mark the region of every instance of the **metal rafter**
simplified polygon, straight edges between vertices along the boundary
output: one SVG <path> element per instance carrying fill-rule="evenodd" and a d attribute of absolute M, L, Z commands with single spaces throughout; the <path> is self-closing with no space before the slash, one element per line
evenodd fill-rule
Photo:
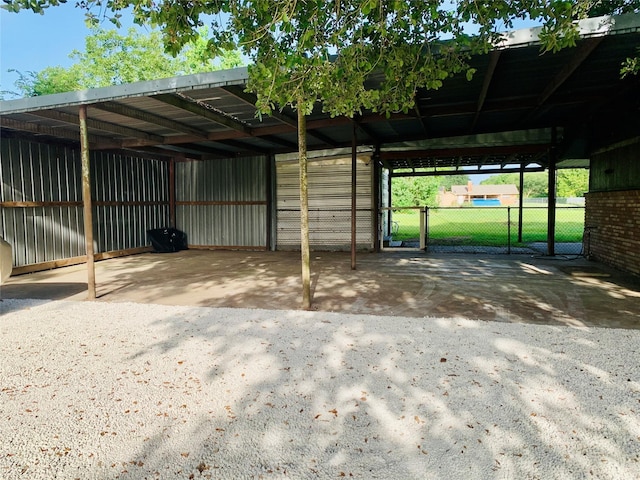
<path fill-rule="evenodd" d="M 162 94 L 150 96 L 159 101 L 190 112 L 208 119 L 214 122 L 245 134 L 248 136 L 252 136 L 252 130 L 250 126 L 243 122 L 231 116 L 226 114 L 211 106 L 182 94 Z"/>
<path fill-rule="evenodd" d="M 255 107 L 258 98 L 253 94 L 244 90 L 244 89 L 238 86 L 229 86 L 221 88 L 222 89 L 250 106 Z M 284 124 L 297 129 L 297 119 L 292 118 L 285 114 L 277 111 L 273 111 L 268 115 Z M 326 135 L 320 133 L 308 128 L 307 131 L 307 135 L 316 139 L 330 146 L 335 147 L 337 146 L 337 142 Z"/>
<path fill-rule="evenodd" d="M 192 135 L 202 139 L 207 139 L 207 132 L 177 121 L 128 106 L 111 101 L 89 106 L 92 108 L 105 111 L 148 123 L 158 125 L 175 131 Z"/>
<path fill-rule="evenodd" d="M 478 98 L 475 115 L 470 128 L 470 133 L 474 131 L 475 129 L 485 102 L 490 85 L 492 80 L 502 51 L 500 50 L 494 50 L 489 55 L 489 63 L 483 80 L 483 84 L 480 92 Z"/>
<path fill-rule="evenodd" d="M 126 137 L 136 138 L 156 143 L 161 143 L 165 140 L 163 136 L 151 134 L 135 129 L 99 120 L 91 119 L 87 119 L 86 124 L 88 128 L 117 134 Z M 76 115 L 56 110 L 42 110 L 40 111 L 29 112 L 29 115 L 50 119 L 73 125 L 80 126 L 80 118 Z"/>
<path fill-rule="evenodd" d="M 46 126 L 33 123 L 14 120 L 8 117 L 0 116 L 0 127 L 8 129 L 32 133 L 38 135 L 47 136 L 80 142 L 80 135 L 78 130 L 68 130 L 64 128 L 59 128 Z M 88 138 L 91 146 L 98 145 L 103 145 L 107 148 L 121 148 L 121 143 L 97 135 L 89 134 Z"/>
<path fill-rule="evenodd" d="M 541 94 L 536 99 L 536 105 L 534 109 L 530 111 L 522 121 L 524 123 L 529 121 L 536 117 L 550 97 L 563 85 L 588 57 L 602 41 L 604 37 L 588 38 L 581 42 L 573 56 L 556 75 L 545 87 Z"/>
<path fill-rule="evenodd" d="M 253 94 L 245 91 L 243 87 L 237 86 L 227 86 L 221 88 L 228 93 L 247 104 L 255 107 L 257 101 L 257 97 Z M 292 118 L 287 115 L 277 111 L 273 111 L 268 115 L 283 123 L 297 128 L 297 119 Z"/>

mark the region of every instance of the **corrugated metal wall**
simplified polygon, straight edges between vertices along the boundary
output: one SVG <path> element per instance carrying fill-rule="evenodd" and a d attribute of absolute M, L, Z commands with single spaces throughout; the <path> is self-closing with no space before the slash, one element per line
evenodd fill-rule
<path fill-rule="evenodd" d="M 189 246 L 230 247 L 244 247 L 267 248 L 267 184 L 267 158 L 262 156 L 234 159 L 180 162 L 176 164 L 176 226 L 187 233 Z"/>
<path fill-rule="evenodd" d="M 169 209 L 168 164 L 164 161 L 132 157 L 118 154 L 96 152 L 91 158 L 92 174 L 92 188 L 94 204 L 94 239 L 96 243 L 96 252 L 105 252 L 137 248 L 149 245 L 146 230 L 169 226 Z"/>
<path fill-rule="evenodd" d="M 14 267 L 80 256 L 85 253 L 81 190 L 81 177 L 79 151 L 66 147 L 42 144 L 16 139 L 3 138 L 1 142 L 0 167 L 0 178 L 2 210 L 0 217 L 2 237 L 12 246 Z"/>
<path fill-rule="evenodd" d="M 308 164 L 308 183 L 310 246 L 315 250 L 330 250 L 349 249 L 351 238 L 351 157 L 326 160 L 310 160 Z M 277 249 L 300 249 L 300 232 L 299 167 L 297 161 L 277 161 Z M 356 177 L 356 240 L 357 248 L 373 248 L 372 175 L 372 163 L 369 156 L 359 155 L 357 160 Z"/>
<path fill-rule="evenodd" d="M 63 260 L 85 255 L 80 153 L 78 149 L 65 146 L 44 144 L 13 138 L 3 138 L 1 143 L 0 172 L 1 234 L 12 246 L 14 267 Z M 146 229 L 168 226 L 168 191 L 167 186 L 168 168 L 165 162 L 98 152 L 91 156 L 92 189 L 94 200 L 94 251 L 99 253 L 147 246 Z"/>

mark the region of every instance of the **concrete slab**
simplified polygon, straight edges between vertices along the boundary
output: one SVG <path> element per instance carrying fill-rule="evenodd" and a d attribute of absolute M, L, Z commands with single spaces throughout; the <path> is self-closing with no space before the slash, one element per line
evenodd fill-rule
<path fill-rule="evenodd" d="M 313 309 L 337 312 L 420 317 L 439 317 L 565 325 L 640 328 L 640 279 L 579 257 L 546 257 L 527 255 L 461 255 L 429 254 L 419 251 L 399 251 L 388 253 L 359 253 L 356 271 L 350 270 L 350 254 L 341 252 L 311 252 Z M 95 264 L 98 302 L 135 302 L 161 304 L 279 309 L 299 309 L 301 303 L 300 258 L 297 252 L 264 252 L 188 250 L 169 254 L 144 254 L 101 261 Z M 0 298 L 28 298 L 86 300 L 86 266 L 78 265 L 48 271 L 12 277 L 1 287 Z"/>

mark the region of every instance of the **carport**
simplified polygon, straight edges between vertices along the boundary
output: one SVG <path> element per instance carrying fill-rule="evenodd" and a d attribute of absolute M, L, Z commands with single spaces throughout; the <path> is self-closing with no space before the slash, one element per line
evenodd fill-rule
<path fill-rule="evenodd" d="M 146 230 L 173 226 L 187 233 L 191 250 L 231 250 L 244 252 L 279 250 L 277 159 L 297 150 L 296 113 L 287 108 L 269 117 L 256 116 L 255 98 L 244 90 L 248 72 L 243 68 L 0 103 L 2 135 L 1 179 L 2 233 L 14 249 L 14 275 L 87 263 L 90 298 L 95 292 L 93 261 L 149 252 Z M 307 121 L 308 148 L 331 158 L 351 157 L 351 190 L 341 189 L 339 197 L 350 201 L 352 266 L 356 248 L 375 251 L 381 242 L 382 175 L 427 175 L 470 168 L 483 173 L 546 170 L 552 187 L 556 168 L 588 167 L 591 154 L 638 138 L 638 78 L 620 79 L 619 66 L 624 59 L 635 54 L 640 40 L 640 16 L 632 15 L 592 19 L 580 23 L 581 39 L 575 48 L 540 56 L 537 29 L 520 30 L 509 34 L 500 48 L 471 60 L 477 72 L 472 81 L 454 77 L 439 91 L 419 91 L 414 112 L 386 117 L 368 112 L 355 118 L 329 118 L 318 105 Z M 553 256 L 554 196 L 550 188 L 548 255 Z M 366 204 L 358 203 L 359 182 L 372 188 Z M 355 220 L 357 208 L 368 209 L 369 220 L 358 227 Z M 362 243 L 355 242 L 360 228 L 371 233 Z M 358 162 L 370 168 L 360 175 Z M 151 266 L 157 257 L 142 256 Z M 162 264 L 179 256 L 162 257 Z"/>

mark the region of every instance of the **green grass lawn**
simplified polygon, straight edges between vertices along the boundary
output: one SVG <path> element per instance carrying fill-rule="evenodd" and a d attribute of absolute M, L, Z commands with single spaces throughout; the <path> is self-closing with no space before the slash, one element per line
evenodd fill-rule
<path fill-rule="evenodd" d="M 472 207 L 470 208 L 435 208 L 429 210 L 429 242 L 433 244 L 502 246 L 508 244 L 508 212 L 506 207 Z M 558 207 L 556 211 L 556 242 L 581 242 L 584 226 L 584 207 Z M 523 212 L 523 244 L 546 241 L 547 229 L 547 209 L 543 207 L 524 207 Z M 419 239 L 419 212 L 415 210 L 393 212 L 393 221 L 398 223 L 398 232 L 392 236 L 394 240 Z M 518 208 L 511 207 L 511 245 L 518 245 Z"/>

